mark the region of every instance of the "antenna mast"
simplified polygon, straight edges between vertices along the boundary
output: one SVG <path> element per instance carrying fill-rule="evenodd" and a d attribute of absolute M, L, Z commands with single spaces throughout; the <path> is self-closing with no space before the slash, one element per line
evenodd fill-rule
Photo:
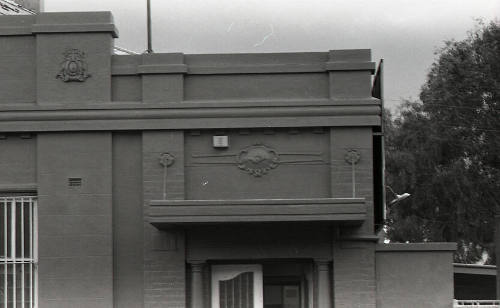
<path fill-rule="evenodd" d="M 147 0 L 147 48 L 146 53 L 153 53 L 152 46 L 151 25 L 151 7 L 150 0 Z"/>

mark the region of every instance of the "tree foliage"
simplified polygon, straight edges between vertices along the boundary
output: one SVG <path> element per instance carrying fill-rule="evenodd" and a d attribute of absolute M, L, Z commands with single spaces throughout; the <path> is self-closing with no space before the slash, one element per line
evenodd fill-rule
<path fill-rule="evenodd" d="M 387 184 L 397 193 L 408 192 L 413 196 L 390 208 L 388 218 L 388 236 L 393 241 L 449 241 L 458 243 L 455 262 L 474 263 L 489 255 L 487 263 L 493 262 L 494 250 L 493 244 L 494 216 L 500 213 L 500 61 L 500 25 L 497 21 L 487 24 L 479 23 L 464 41 L 450 41 L 439 51 L 421 90 L 419 102 L 406 101 L 401 105 L 399 115 L 394 118 L 388 114 L 386 124 L 386 164 Z M 387 191 L 389 201 L 392 194 Z"/>

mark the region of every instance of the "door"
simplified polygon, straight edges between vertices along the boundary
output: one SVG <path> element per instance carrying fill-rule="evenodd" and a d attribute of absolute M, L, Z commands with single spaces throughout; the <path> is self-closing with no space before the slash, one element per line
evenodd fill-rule
<path fill-rule="evenodd" d="M 262 266 L 258 264 L 236 264 L 232 265 L 216 265 L 212 266 L 212 308 L 263 308 L 263 283 Z"/>
<path fill-rule="evenodd" d="M 300 283 L 273 283 L 271 284 L 264 282 L 264 308 L 301 308 L 301 300 Z"/>

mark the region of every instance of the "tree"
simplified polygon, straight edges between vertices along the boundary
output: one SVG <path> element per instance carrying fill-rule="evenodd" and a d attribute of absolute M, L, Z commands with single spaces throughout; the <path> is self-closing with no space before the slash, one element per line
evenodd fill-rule
<path fill-rule="evenodd" d="M 406 101 L 400 106 L 400 116 L 386 120 L 386 163 L 387 183 L 397 192 L 411 192 L 412 197 L 389 209 L 388 222 L 388 236 L 393 241 L 450 241 L 459 243 L 455 262 L 474 263 L 487 256 L 487 264 L 494 261 L 493 235 L 494 231 L 494 216 L 500 213 L 500 62 L 500 23 L 492 22 L 486 25 L 480 22 L 464 41 L 448 41 L 438 53 L 436 60 L 432 65 L 420 94 L 420 102 Z"/>

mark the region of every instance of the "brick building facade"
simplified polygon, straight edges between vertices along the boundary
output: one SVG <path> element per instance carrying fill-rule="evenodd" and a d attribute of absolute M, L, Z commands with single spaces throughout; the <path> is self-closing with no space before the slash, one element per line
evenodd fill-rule
<path fill-rule="evenodd" d="M 0 143 L 1 166 L 0 185 L 4 247 L 2 281 L 3 301 L 12 304 L 32 297 L 39 307 L 156 307 L 183 308 L 254 307 L 259 308 L 404 307 L 450 307 L 453 295 L 452 244 L 380 244 L 376 233 L 383 223 L 380 144 L 381 102 L 372 96 L 372 82 L 375 66 L 368 50 L 335 50 L 327 52 L 264 54 L 221 54 L 187 55 L 180 53 L 132 55 L 112 55 L 113 39 L 118 35 L 109 12 L 89 13 L 44 13 L 28 16 L 5 16 L 0 19 Z M 34 253 L 23 259 L 29 265 L 15 266 L 19 251 L 9 238 L 20 223 L 13 218 L 22 195 L 36 204 L 36 214 L 25 219 Z M 23 288 L 29 277 L 35 277 L 33 284 Z"/>

